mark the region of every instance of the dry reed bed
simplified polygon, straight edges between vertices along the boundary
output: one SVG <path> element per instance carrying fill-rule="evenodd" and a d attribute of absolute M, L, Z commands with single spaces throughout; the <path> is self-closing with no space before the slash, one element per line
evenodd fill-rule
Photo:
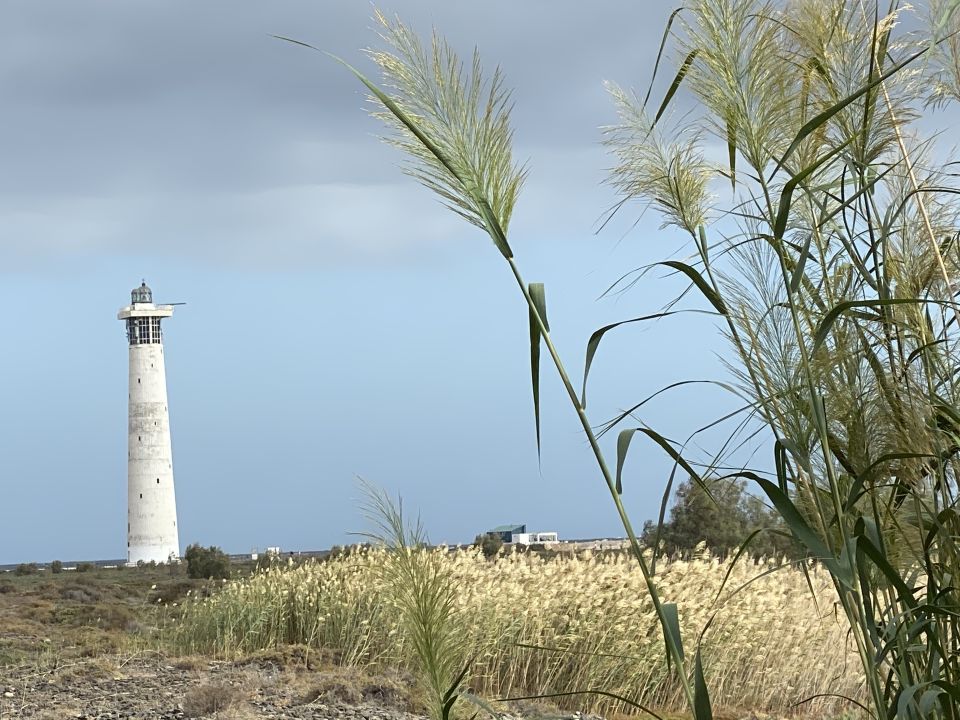
<path fill-rule="evenodd" d="M 489 698 L 598 688 L 662 707 L 683 707 L 678 686 L 668 680 L 659 626 L 635 563 L 625 556 L 580 556 L 544 560 L 534 555 L 511 555 L 491 563 L 475 552 L 438 550 L 455 585 L 466 658 L 473 658 L 471 688 Z M 665 601 L 678 603 L 688 649 L 712 617 L 704 639 L 704 660 L 715 706 L 786 713 L 797 701 L 826 692 L 862 698 L 863 678 L 859 663 L 848 643 L 842 613 L 835 612 L 836 596 L 827 573 L 815 567 L 808 571 L 816 602 L 802 573 L 789 568 L 767 573 L 770 566 L 741 561 L 732 571 L 719 600 L 714 601 L 730 568 L 728 563 L 703 555 L 691 561 L 660 562 L 656 581 Z M 376 576 L 385 551 L 373 549 L 328 561 L 272 571 L 230 584 L 215 596 L 186 605 L 175 636 L 180 652 L 211 652 L 228 658 L 290 642 L 338 650 L 345 665 L 411 667 L 409 648 L 398 628 L 397 613 Z M 630 711 L 622 703 L 601 697 L 580 697 L 565 704 L 597 712 Z M 821 698 L 803 705 L 804 714 L 836 713 L 851 706 L 835 698 Z"/>

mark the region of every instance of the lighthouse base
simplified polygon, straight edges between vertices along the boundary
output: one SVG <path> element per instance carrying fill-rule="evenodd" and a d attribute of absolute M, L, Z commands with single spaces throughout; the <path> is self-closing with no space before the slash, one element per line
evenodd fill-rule
<path fill-rule="evenodd" d="M 167 563 L 178 563 L 180 559 L 178 548 L 172 548 L 168 546 L 140 546 L 142 547 L 130 548 L 128 555 L 127 567 L 133 567 L 143 563 L 149 563 L 153 562 L 158 564 Z"/>

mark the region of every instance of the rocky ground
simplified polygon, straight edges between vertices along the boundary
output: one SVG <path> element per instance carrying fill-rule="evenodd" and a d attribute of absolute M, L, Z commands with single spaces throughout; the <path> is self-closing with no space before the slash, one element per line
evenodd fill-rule
<path fill-rule="evenodd" d="M 422 717 L 412 712 L 406 686 L 399 679 L 367 677 L 353 671 L 339 669 L 319 671 L 285 669 L 266 661 L 245 664 L 211 663 L 197 659 L 169 660 L 139 656 L 123 660 L 91 659 L 40 672 L 7 670 L 0 678 L 0 719 L 29 718 L 38 720 L 97 719 L 105 720 L 208 717 L 240 720 L 266 718 L 283 718 L 341 720 L 418 720 Z"/>
<path fill-rule="evenodd" d="M 417 700 L 409 677 L 374 676 L 338 666 L 337 658 L 295 645 L 238 662 L 216 662 L 204 657 L 168 657 L 142 648 L 159 646 L 150 630 L 170 619 L 186 596 L 207 590 L 207 582 L 187 579 L 181 566 L 163 568 L 103 569 L 56 574 L 31 568 L 25 573 L 0 573 L 0 720 L 27 719 L 36 720 L 218 718 L 222 720 L 252 720 L 274 718 L 341 720 L 423 720 L 423 706 Z M 516 712 L 528 717 L 544 713 L 525 707 Z"/>
<path fill-rule="evenodd" d="M 274 661 L 266 657 L 237 663 L 215 662 L 200 658 L 173 659 L 141 655 L 111 659 L 100 657 L 62 665 L 42 671 L 0 669 L 0 720 L 178 720 L 184 718 L 214 718 L 218 720 L 426 720 L 423 709 L 412 696 L 411 678 L 368 675 L 358 670 L 326 666 L 323 670 L 311 669 L 308 663 L 291 664 L 291 652 L 283 652 Z M 536 704 L 514 704 L 499 720 L 604 720 L 596 716 L 567 713 Z"/>

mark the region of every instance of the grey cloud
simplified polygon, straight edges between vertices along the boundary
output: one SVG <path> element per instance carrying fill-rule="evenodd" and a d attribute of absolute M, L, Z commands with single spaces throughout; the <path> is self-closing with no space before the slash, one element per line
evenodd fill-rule
<path fill-rule="evenodd" d="M 43 257 L 89 257 L 122 251 L 130 255 L 188 257 L 213 267 L 274 268 L 405 261 L 430 253 L 448 252 L 465 228 L 450 214 L 437 211 L 415 185 L 338 184 L 281 186 L 247 193 L 126 196 L 118 215 L 114 198 L 74 198 L 3 213 L 6 219 L 0 238 L 9 267 L 33 266 Z"/>
<path fill-rule="evenodd" d="M 432 238 L 451 233 L 455 220 L 437 210 L 396 168 L 401 159 L 372 138 L 380 129 L 365 113 L 365 95 L 347 71 L 325 57 L 269 37 L 275 33 L 302 39 L 368 67 L 359 49 L 375 43 L 371 5 L 344 0 L 325 2 L 149 2 L 135 3 L 58 1 L 7 6 L 0 28 L 0 93 L 6 100 L 0 145 L 0 261 L 21 261 L 61 252 L 130 254 L 139 243 L 172 243 L 173 252 L 205 261 L 258 257 L 257 244 L 270 237 L 259 257 L 294 261 L 320 238 L 327 251 L 310 253 L 300 261 L 322 263 L 377 256 L 387 260 L 403 255 L 399 243 L 410 234 L 414 253 Z M 596 185 L 598 126 L 613 119 L 600 81 L 608 76 L 629 84 L 652 53 L 670 8 L 608 2 L 562 7 L 547 2 L 433 3 L 423 1 L 382 4 L 424 34 L 436 25 L 465 55 L 478 44 L 488 65 L 502 64 L 515 90 L 518 157 L 532 159 L 531 191 L 559 199 L 573 191 L 570 178 Z M 564 183 L 537 167 L 563 167 Z"/>

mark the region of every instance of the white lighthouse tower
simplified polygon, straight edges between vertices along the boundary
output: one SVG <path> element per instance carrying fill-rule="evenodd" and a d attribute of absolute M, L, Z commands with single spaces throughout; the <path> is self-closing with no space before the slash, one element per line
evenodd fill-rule
<path fill-rule="evenodd" d="M 124 321 L 129 345 L 128 503 L 127 565 L 135 565 L 140 561 L 166 562 L 180 556 L 177 522 L 168 408 L 161 326 L 161 319 L 171 317 L 173 313 L 172 305 L 154 305 L 150 288 L 143 283 L 131 292 L 131 304 L 120 309 L 117 318 Z"/>

